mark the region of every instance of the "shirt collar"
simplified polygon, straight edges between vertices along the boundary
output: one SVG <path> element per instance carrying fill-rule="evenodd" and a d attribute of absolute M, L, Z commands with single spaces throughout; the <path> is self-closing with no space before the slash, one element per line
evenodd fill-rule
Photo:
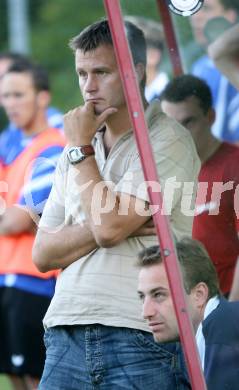
<path fill-rule="evenodd" d="M 208 317 L 213 310 L 219 305 L 220 301 L 219 297 L 217 295 L 213 297 L 207 302 L 206 308 L 205 306 L 204 316 L 204 320 Z"/>

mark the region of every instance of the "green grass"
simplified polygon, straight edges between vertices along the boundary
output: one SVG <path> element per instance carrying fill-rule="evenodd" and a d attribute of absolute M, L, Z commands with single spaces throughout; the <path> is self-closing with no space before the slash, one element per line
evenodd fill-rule
<path fill-rule="evenodd" d="M 12 388 L 7 378 L 5 377 L 7 376 L 1 375 L 0 376 L 0 390 L 12 390 Z"/>

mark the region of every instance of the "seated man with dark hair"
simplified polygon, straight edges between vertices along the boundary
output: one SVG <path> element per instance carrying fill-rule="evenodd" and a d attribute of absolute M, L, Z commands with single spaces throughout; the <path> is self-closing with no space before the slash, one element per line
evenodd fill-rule
<path fill-rule="evenodd" d="M 239 172 L 237 168 L 239 157 L 239 150 L 236 146 L 221 142 L 212 135 L 211 128 L 216 118 L 216 114 L 212 104 L 212 97 L 209 86 L 202 80 L 192 75 L 183 75 L 172 80 L 163 91 L 161 97 L 161 105 L 164 113 L 173 118 L 190 131 L 195 143 L 202 165 L 198 180 L 199 181 L 198 194 L 196 202 L 196 213 L 193 223 L 193 237 L 204 244 L 216 268 L 222 292 L 232 300 L 239 300 L 239 266 L 238 258 L 239 252 L 239 230 L 237 198 L 237 190 L 239 183 Z"/>
<path fill-rule="evenodd" d="M 239 372 L 238 362 L 239 358 L 239 302 L 229 302 L 224 298 L 220 296 L 217 274 L 209 256 L 203 246 L 196 240 L 185 238 L 176 244 L 176 248 L 180 265 L 189 313 L 196 335 L 196 339 L 207 384 L 209 390 L 223 390 L 227 389 L 238 390 Z M 179 336 L 178 326 L 168 282 L 159 246 L 154 246 L 144 249 L 139 255 L 138 264 L 140 268 L 138 288 L 138 294 L 143 303 L 143 314 L 157 342 L 168 342 L 178 340 Z"/>

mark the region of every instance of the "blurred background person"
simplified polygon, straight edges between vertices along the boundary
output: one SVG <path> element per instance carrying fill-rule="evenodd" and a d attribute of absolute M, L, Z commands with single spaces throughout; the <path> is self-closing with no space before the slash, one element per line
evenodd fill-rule
<path fill-rule="evenodd" d="M 210 57 L 214 62 L 216 67 L 220 70 L 235 87 L 239 91 L 239 23 L 230 28 L 219 36 L 214 42 L 210 44 L 208 48 L 208 52 Z"/>
<path fill-rule="evenodd" d="M 37 216 L 41 215 L 45 203 L 51 190 L 52 178 L 56 163 L 63 149 L 65 141 L 60 131 L 49 127 L 46 114 L 50 99 L 49 80 L 45 69 L 28 61 L 16 61 L 7 70 L 1 80 L 1 102 L 9 120 L 15 128 L 5 131 L 0 138 L 0 163 L 1 167 L 0 178 L 1 184 L 5 186 L 1 191 L 0 236 L 0 372 L 9 375 L 14 389 L 19 390 L 35 389 L 42 372 L 45 356 L 45 349 L 43 343 L 43 332 L 42 319 L 47 309 L 54 291 L 56 272 L 41 274 L 33 264 L 31 254 L 35 233 Z"/>
<path fill-rule="evenodd" d="M 199 186 L 196 204 L 196 213 L 193 224 L 193 236 L 204 244 L 215 265 L 219 278 L 221 291 L 232 300 L 239 299 L 239 271 L 235 272 L 239 250 L 239 231 L 238 208 L 235 195 L 239 182 L 238 164 L 239 160 L 239 150 L 236 146 L 220 141 L 211 134 L 211 127 L 215 120 L 215 111 L 212 105 L 212 96 L 209 88 L 203 80 L 191 75 L 183 75 L 171 81 L 162 93 L 161 98 L 162 111 L 173 118 L 189 130 L 195 142 L 196 148 L 202 164 L 199 176 Z M 204 183 L 206 183 L 206 195 L 204 191 Z"/>
<path fill-rule="evenodd" d="M 4 75 L 10 66 L 14 63 L 25 63 L 27 64 L 31 62 L 30 58 L 22 54 L 13 52 L 0 52 L 0 111 L 1 118 L 0 123 L 0 132 L 7 127 L 7 118 L 1 104 L 1 87 L 2 79 Z M 49 126 L 52 127 L 62 129 L 63 127 L 63 118 L 62 114 L 59 110 L 54 107 L 47 107 L 47 115 Z M 16 127 L 14 123 L 10 123 L 8 128 L 14 129 Z"/>
<path fill-rule="evenodd" d="M 21 60 L 22 61 L 28 61 L 27 57 L 23 55 L 17 53 L 1 52 L 0 53 L 0 133 L 7 125 L 7 117 L 1 103 L 1 85 L 2 79 L 4 75 L 9 67 L 13 62 Z"/>
<path fill-rule="evenodd" d="M 209 86 L 211 90 L 213 98 L 213 105 L 217 113 L 217 117 L 212 129 L 213 135 L 218 138 L 230 142 L 239 142 L 239 105 L 238 92 L 219 71 L 208 56 L 204 55 L 193 64 L 192 71 L 193 74 L 205 80 Z M 205 0 L 203 7 L 190 18 L 195 39 L 206 51 L 207 45 L 219 35 L 222 30 L 227 28 L 238 21 L 239 13 L 239 0 Z"/>
<path fill-rule="evenodd" d="M 146 72 L 147 76 L 146 80 L 145 95 L 147 101 L 150 102 L 154 99 L 159 97 L 161 92 L 164 88 L 169 80 L 168 76 L 166 72 L 162 70 L 162 66 L 165 47 L 164 36 L 163 29 L 161 23 L 145 18 L 141 16 L 126 16 L 125 19 L 130 21 L 139 27 L 144 33 L 146 41 L 147 49 L 147 59 Z"/>

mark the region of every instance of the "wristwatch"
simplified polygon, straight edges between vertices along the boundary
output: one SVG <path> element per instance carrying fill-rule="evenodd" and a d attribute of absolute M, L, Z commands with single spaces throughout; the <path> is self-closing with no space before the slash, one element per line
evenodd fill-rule
<path fill-rule="evenodd" d="M 84 160 L 87 156 L 94 155 L 95 153 L 94 149 L 92 145 L 81 145 L 83 146 L 72 147 L 68 150 L 67 155 L 69 162 L 74 165 Z"/>

